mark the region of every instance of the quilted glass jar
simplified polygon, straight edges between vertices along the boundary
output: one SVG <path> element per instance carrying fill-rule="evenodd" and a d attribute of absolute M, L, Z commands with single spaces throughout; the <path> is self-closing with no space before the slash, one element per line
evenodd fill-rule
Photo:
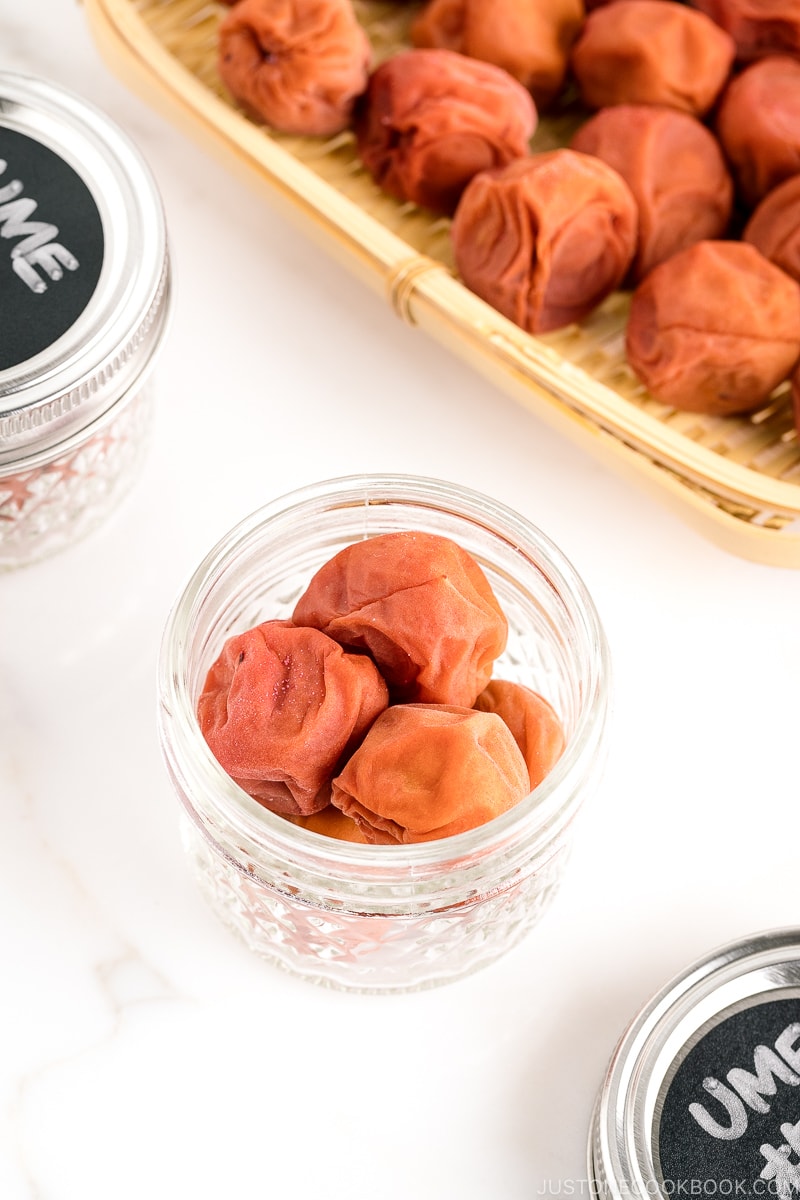
<path fill-rule="evenodd" d="M 606 641 L 593 603 L 579 577 L 557 548 L 523 517 L 487 497 L 442 481 L 402 476 L 356 476 L 313 485 L 274 501 L 244 520 L 215 546 L 197 569 L 167 619 L 159 666 L 160 734 L 166 764 L 181 805 L 185 847 L 205 895 L 222 919 L 262 956 L 312 980 L 361 991 L 405 990 L 447 982 L 490 962 L 514 945 L 544 912 L 564 872 L 577 813 L 598 777 L 604 755 L 609 676 Z M 264 808 L 232 782 L 205 744 L 194 713 L 207 671 L 228 637 L 270 618 L 288 618 L 314 572 L 335 553 L 356 540 L 398 530 L 420 530 L 452 538 L 480 563 L 509 621 L 509 642 L 494 675 L 531 686 L 553 703 L 566 729 L 567 747 L 549 777 L 513 809 L 479 828 L 452 837 L 415 845 L 363 845 L 336 841 L 297 826 Z"/>
<path fill-rule="evenodd" d="M 134 145 L 104 114 L 78 97 L 45 81 L 0 71 L 0 461 L 0 569 L 26 564 L 63 548 L 98 524 L 135 479 L 149 438 L 153 410 L 150 373 L 168 321 L 170 283 L 164 215 L 153 177 Z"/>

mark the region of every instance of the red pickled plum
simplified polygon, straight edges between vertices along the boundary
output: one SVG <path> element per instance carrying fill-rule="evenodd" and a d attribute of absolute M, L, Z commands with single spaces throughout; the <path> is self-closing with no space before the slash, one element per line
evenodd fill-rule
<path fill-rule="evenodd" d="M 584 17 L 583 0 L 494 0 L 490 5 L 484 0 L 430 0 L 412 25 L 411 39 L 415 46 L 443 48 L 494 64 L 504 69 L 530 91 L 538 107 L 546 107 L 556 97 L 565 79 L 570 49 L 580 29 Z"/>
<path fill-rule="evenodd" d="M 633 294 L 626 338 L 627 357 L 632 368 L 654 397 L 679 409 L 721 415 L 752 411 L 766 401 L 774 387 L 788 377 L 800 355 L 800 286 L 761 255 L 753 246 L 738 242 L 712 241 L 698 243 L 656 267 Z"/>
<path fill-rule="evenodd" d="M 349 125 L 356 99 L 366 88 L 371 56 L 369 39 L 356 19 L 350 0 L 238 0 L 220 23 L 218 38 L 218 72 L 225 87 L 250 116 L 283 133 L 326 136 L 338 133 Z"/>
<path fill-rule="evenodd" d="M 466 286 L 519 326 L 533 334 L 556 329 L 583 318 L 624 280 L 633 259 L 637 240 L 637 210 L 633 194 L 619 174 L 597 158 L 570 150 L 557 150 L 517 161 L 503 170 L 476 176 L 463 195 L 451 228 L 456 266 Z"/>
<path fill-rule="evenodd" d="M 370 78 L 368 89 L 357 107 L 355 127 L 359 156 L 381 189 L 400 200 L 413 202 L 440 213 L 452 213 L 467 183 L 479 172 L 504 165 L 528 153 L 528 144 L 538 121 L 535 107 L 528 92 L 502 69 L 447 50 L 420 49 L 397 54 L 379 66 Z"/>
<path fill-rule="evenodd" d="M 378 843 L 417 843 L 462 833 L 485 823 L 516 805 L 530 791 L 527 766 L 510 731 L 497 715 L 454 706 L 413 704 L 390 707 L 376 720 L 363 742 L 333 783 L 332 802 L 360 826 L 367 840 Z"/>
<path fill-rule="evenodd" d="M 493 663 L 506 646 L 508 623 L 482 570 L 474 558 L 448 538 L 423 532 L 403 531 L 366 539 L 346 547 L 320 568 L 297 603 L 292 619 L 298 625 L 315 627 L 348 648 L 369 651 L 388 684 L 393 699 L 471 706 L 491 678 Z"/>
<path fill-rule="evenodd" d="M 638 207 L 638 244 L 630 275 L 635 282 L 643 278 L 654 266 L 697 241 L 721 237 L 729 225 L 733 201 L 733 185 L 722 151 L 712 134 L 697 119 L 677 110 L 652 106 L 619 105 L 602 110 L 587 121 L 572 138 L 572 149 L 597 156 L 620 174 L 630 188 Z"/>
<path fill-rule="evenodd" d="M 564 730 L 554 709 L 542 696 L 525 686 L 509 681 L 493 679 L 476 700 L 475 708 L 479 711 L 496 713 L 509 729 L 525 760 L 529 773 L 530 788 L 534 789 L 544 780 L 560 757 L 565 747 Z"/>
<path fill-rule="evenodd" d="M 295 627 L 290 621 L 272 620 L 229 638 L 209 671 L 198 704 L 197 713 L 202 734 L 215 758 L 241 788 L 272 811 L 285 814 L 309 814 L 324 808 L 329 801 L 331 777 L 345 756 L 358 744 L 371 724 L 388 703 L 387 687 L 374 664 L 365 656 L 345 653 L 337 643 L 315 629 Z"/>
<path fill-rule="evenodd" d="M 725 84 L 733 63 L 735 50 L 733 39 L 703 14 L 668 0 L 617 0 L 590 13 L 572 52 L 571 65 L 584 101 L 592 109 L 623 103 L 665 105 L 699 116 L 705 115 L 712 107 Z"/>

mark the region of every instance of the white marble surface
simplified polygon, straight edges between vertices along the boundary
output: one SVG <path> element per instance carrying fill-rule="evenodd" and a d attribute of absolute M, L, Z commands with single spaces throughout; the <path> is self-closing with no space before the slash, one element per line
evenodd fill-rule
<path fill-rule="evenodd" d="M 677 969 L 718 943 L 756 930 L 800 922 L 797 880 L 800 573 L 748 564 L 714 547 L 665 509 L 495 391 L 389 310 L 117 82 L 99 57 L 76 0 L 0 1 L 0 65 L 50 77 L 97 103 L 136 139 L 156 173 L 166 205 L 176 272 L 178 305 L 161 363 L 157 439 L 141 483 L 105 528 L 66 554 L 0 579 L 0 1197 L 4 1200 L 203 1200 L 225 1196 L 408 1200 L 527 1200 L 539 1194 L 585 1195 L 585 1144 L 591 1104 L 615 1040 L 639 1004 Z M 608 630 L 616 672 L 613 742 L 605 779 L 585 821 L 567 882 L 543 924 L 507 959 L 462 983 L 424 994 L 379 998 L 329 992 L 295 980 L 253 959 L 206 910 L 185 867 L 155 732 L 155 657 L 167 608 L 199 556 L 241 515 L 297 484 L 363 469 L 430 474 L 473 485 L 514 506 L 549 532 L 573 559 L 593 592 Z"/>

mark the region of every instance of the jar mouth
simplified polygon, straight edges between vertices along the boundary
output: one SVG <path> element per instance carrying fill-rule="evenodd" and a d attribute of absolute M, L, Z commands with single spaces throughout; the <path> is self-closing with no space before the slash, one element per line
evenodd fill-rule
<path fill-rule="evenodd" d="M 222 822 L 229 832 L 266 851 L 273 860 L 285 853 L 295 864 L 299 859 L 345 878 L 367 876 L 376 883 L 408 878 L 409 873 L 423 881 L 450 867 L 468 865 L 472 857 L 507 852 L 523 844 L 528 858 L 547 846 L 572 819 L 579 807 L 588 770 L 602 755 L 609 700 L 610 663 L 606 639 L 594 603 L 572 564 L 547 536 L 512 509 L 476 491 L 433 478 L 408 475 L 375 475 L 342 476 L 303 487 L 277 498 L 247 516 L 218 541 L 196 568 L 173 606 L 166 623 L 159 656 L 160 735 L 168 770 L 191 816 L 201 824 Z M 198 650 L 197 627 L 210 598 L 223 591 L 231 564 L 245 557 L 269 530 L 285 542 L 284 525 L 334 506 L 359 521 L 358 509 L 364 509 L 366 535 L 367 513 L 391 504 L 453 514 L 502 543 L 507 562 L 537 572 L 551 592 L 559 619 L 569 631 L 570 649 L 580 674 L 578 706 L 563 754 L 543 782 L 512 809 L 485 824 L 463 833 L 416 844 L 368 845 L 339 841 L 297 826 L 265 808 L 236 785 L 213 756 L 200 731 L 195 712 L 199 672 L 188 670 L 189 657 Z M 222 645 L 211 645 L 215 631 L 206 629 L 200 646 L 209 664 Z M 459 541 L 457 530 L 447 535 Z"/>

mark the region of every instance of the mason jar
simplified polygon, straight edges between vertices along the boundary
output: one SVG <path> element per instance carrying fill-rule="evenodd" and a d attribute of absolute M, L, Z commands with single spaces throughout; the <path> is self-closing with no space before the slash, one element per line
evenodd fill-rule
<path fill-rule="evenodd" d="M 364 475 L 318 483 L 272 501 L 234 527 L 201 561 L 170 613 L 163 638 L 159 670 L 159 725 L 164 758 L 180 805 L 184 847 L 203 892 L 218 915 L 255 953 L 308 979 L 348 989 L 377 992 L 414 989 L 454 980 L 492 961 L 516 944 L 546 910 L 564 873 L 578 813 L 598 778 L 605 750 L 609 681 L 608 649 L 595 606 L 576 571 L 553 543 L 524 517 L 484 495 L 440 480 L 390 475 Z M 419 845 L 366 845 L 341 842 L 303 828 L 267 810 L 237 786 L 212 755 L 197 724 L 196 706 L 208 670 L 227 638 L 270 618 L 288 618 L 315 571 L 336 553 L 357 540 L 406 529 L 450 537 L 479 562 L 509 620 L 508 646 L 495 665 L 495 676 L 530 686 L 552 703 L 564 725 L 567 746 L 549 776 L 512 810 L 468 832 Z"/>
<path fill-rule="evenodd" d="M 609 1200 L 674 1200 L 694 1197 L 739 1200 L 790 1200 L 800 1189 L 800 927 L 790 926 L 746 935 L 715 949 L 687 966 L 644 1004 L 625 1030 L 612 1054 L 593 1112 L 588 1143 L 589 1194 Z"/>
<path fill-rule="evenodd" d="M 0 568 L 17 567 L 56 552 L 96 526 L 128 489 L 138 473 L 150 435 L 153 413 L 151 371 L 166 328 L 171 291 L 164 212 L 152 174 L 132 142 L 100 110 L 48 81 L 0 71 L 0 529 Z"/>

